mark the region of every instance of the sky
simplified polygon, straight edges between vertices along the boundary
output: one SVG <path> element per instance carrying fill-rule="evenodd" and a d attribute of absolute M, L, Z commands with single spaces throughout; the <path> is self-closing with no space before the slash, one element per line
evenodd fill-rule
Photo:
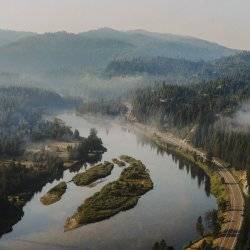
<path fill-rule="evenodd" d="M 250 50 L 250 0 L 7 0 L 0 0 L 0 28 L 5 29 L 31 31 L 42 33 L 59 31 L 63 30 L 76 33 L 80 32 L 104 27 L 108 27 L 120 30 L 145 29 L 150 31 L 186 35 L 197 37 L 222 44 L 228 47 L 242 49 L 246 49 Z"/>

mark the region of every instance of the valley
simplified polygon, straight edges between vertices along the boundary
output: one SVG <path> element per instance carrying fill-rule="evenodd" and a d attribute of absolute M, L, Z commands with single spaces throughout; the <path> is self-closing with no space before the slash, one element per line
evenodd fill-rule
<path fill-rule="evenodd" d="M 249 199 L 250 165 L 250 51 L 228 48 L 219 44 L 194 37 L 137 30 L 118 31 L 107 27 L 93 30 L 75 33 L 63 31 L 42 33 L 0 30 L 0 246 L 0 250 L 45 250 L 76 249 L 97 250 L 101 249 L 172 250 L 186 249 L 191 250 L 248 250 L 250 246 L 250 203 Z"/>

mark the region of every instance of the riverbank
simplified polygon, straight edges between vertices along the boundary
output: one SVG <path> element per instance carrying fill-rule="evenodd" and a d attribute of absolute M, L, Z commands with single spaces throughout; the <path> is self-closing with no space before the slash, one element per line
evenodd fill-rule
<path fill-rule="evenodd" d="M 214 167 L 209 167 L 206 162 L 206 152 L 195 148 L 192 145 L 168 132 L 163 132 L 159 131 L 155 128 L 135 122 L 128 124 L 129 128 L 151 139 L 159 146 L 169 151 L 172 151 L 182 156 L 196 164 L 200 167 L 210 176 L 211 182 L 211 190 L 217 199 L 218 202 L 220 223 L 221 229 L 219 234 L 215 236 L 209 236 L 209 239 L 213 246 L 213 247 L 229 249 L 234 249 L 238 238 L 243 221 L 244 199 L 238 183 L 228 169 L 217 159 L 213 159 L 212 164 Z M 204 239 L 194 241 L 184 248 L 187 249 L 198 249 L 202 246 Z M 227 182 L 222 184 L 222 177 Z M 235 230 L 234 234 L 229 232 Z M 235 211 L 235 207 L 237 207 L 237 211 Z M 238 201 L 234 198 L 237 197 Z"/>

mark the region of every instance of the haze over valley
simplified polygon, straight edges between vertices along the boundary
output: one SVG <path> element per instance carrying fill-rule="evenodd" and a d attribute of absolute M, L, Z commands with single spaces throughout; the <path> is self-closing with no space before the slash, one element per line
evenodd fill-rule
<path fill-rule="evenodd" d="M 58 250 L 62 249 L 117 250 L 194 250 L 250 250 L 250 244 L 250 81 L 250 54 L 247 43 L 250 37 L 245 26 L 249 23 L 248 2 L 224 1 L 173 1 L 166 0 L 127 2 L 109 0 L 101 2 L 91 1 L 53 1 L 12 1 L 1 3 L 0 16 L 0 128 L 0 250 Z"/>

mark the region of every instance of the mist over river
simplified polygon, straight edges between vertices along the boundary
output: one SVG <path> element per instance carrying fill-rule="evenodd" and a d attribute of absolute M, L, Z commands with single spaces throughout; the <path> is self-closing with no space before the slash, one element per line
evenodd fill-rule
<path fill-rule="evenodd" d="M 57 116 L 74 129 L 78 129 L 81 136 L 88 136 L 90 128 L 96 128 L 107 150 L 102 159 L 110 161 L 124 154 L 135 157 L 143 162 L 150 171 L 150 175 L 154 184 L 154 189 L 142 196 L 135 208 L 118 214 L 111 218 L 97 223 L 87 225 L 66 233 L 63 227 L 67 217 L 71 216 L 83 202 L 109 182 L 117 179 L 123 169 L 116 166 L 110 176 L 87 187 L 78 187 L 72 182 L 68 183 L 68 189 L 59 202 L 49 206 L 44 206 L 39 199 L 50 189 L 61 181 L 70 181 L 76 172 L 65 171 L 62 179 L 46 185 L 41 192 L 35 194 L 31 200 L 25 205 L 23 218 L 13 227 L 13 231 L 2 236 L 0 240 L 0 249 L 50 250 L 71 249 L 97 250 L 101 249 L 110 250 L 126 250 L 131 249 L 150 250 L 155 242 L 164 239 L 168 244 L 180 249 L 191 240 L 199 237 L 196 231 L 196 219 L 212 209 L 217 208 L 216 199 L 209 193 L 209 179 L 202 170 L 181 158 L 163 151 L 141 135 L 136 135 L 117 122 L 90 117 L 84 117 L 78 116 L 73 113 L 64 113 Z M 81 172 L 85 170 L 84 165 L 79 171 Z"/>

